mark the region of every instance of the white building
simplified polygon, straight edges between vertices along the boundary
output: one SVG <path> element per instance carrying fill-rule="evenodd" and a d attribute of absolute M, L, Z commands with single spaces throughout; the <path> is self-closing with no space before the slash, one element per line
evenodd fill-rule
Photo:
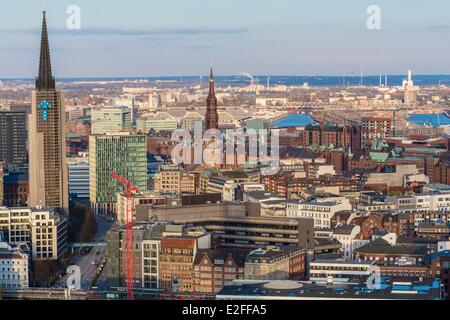
<path fill-rule="evenodd" d="M 356 243 L 352 242 L 361 231 L 360 226 L 356 225 L 341 225 L 337 227 L 333 232 L 332 237 L 336 239 L 341 243 L 342 247 L 342 251 L 346 259 L 352 259 L 353 255 L 353 250 L 356 249 L 352 246 Z"/>
<path fill-rule="evenodd" d="M 396 205 L 396 210 L 413 211 L 436 211 L 445 212 L 450 211 L 450 191 L 437 191 L 433 192 L 428 192 L 419 194 L 415 194 L 407 196 L 392 197 L 388 198 Z"/>
<path fill-rule="evenodd" d="M 134 123 L 134 116 L 135 102 L 134 98 L 122 97 L 120 98 L 116 98 L 113 100 L 113 104 L 117 106 L 125 106 L 129 108 L 131 115 L 131 123 Z"/>
<path fill-rule="evenodd" d="M 28 287 L 29 283 L 29 277 L 28 256 L 24 253 L 18 248 L 14 248 L 10 246 L 5 242 L 0 242 L 0 287 L 13 288 L 23 288 Z"/>
<path fill-rule="evenodd" d="M 314 218 L 314 228 L 319 229 L 329 229 L 331 226 L 331 218 L 338 212 L 351 210 L 352 206 L 347 198 L 342 198 L 341 200 L 335 201 L 325 202 L 321 202 L 316 200 L 309 202 L 288 202 L 286 209 L 286 217 L 291 217 Z"/>
<path fill-rule="evenodd" d="M 152 239 L 150 240 L 143 240 L 142 243 L 142 287 L 145 288 L 156 289 L 160 287 L 159 265 L 160 239 Z"/>
<path fill-rule="evenodd" d="M 362 279 L 369 277 L 371 273 L 371 262 L 362 262 L 344 259 L 316 259 L 310 263 L 310 280 L 319 283 L 339 283 L 356 282 Z"/>

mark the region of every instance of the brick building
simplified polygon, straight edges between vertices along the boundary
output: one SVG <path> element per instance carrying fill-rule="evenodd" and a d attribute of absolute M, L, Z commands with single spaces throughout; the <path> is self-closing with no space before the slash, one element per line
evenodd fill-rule
<path fill-rule="evenodd" d="M 361 140 L 361 144 L 362 148 L 370 148 L 372 141 L 390 137 L 392 129 L 392 121 L 390 118 L 372 117 L 364 117 L 362 119 Z"/>
<path fill-rule="evenodd" d="M 201 249 L 208 249 L 211 245 L 211 238 L 209 234 L 200 233 L 196 235 L 192 234 L 180 237 L 165 237 L 161 239 L 161 246 L 159 258 L 160 278 L 160 287 L 170 292 L 195 292 L 194 271 L 194 260 L 198 250 Z"/>
<path fill-rule="evenodd" d="M 23 207 L 27 206 L 28 196 L 28 174 L 24 173 L 9 173 L 3 177 L 4 197 L 4 205 L 8 207 Z"/>
<path fill-rule="evenodd" d="M 194 291 L 204 293 L 217 293 L 226 285 L 231 283 L 234 279 L 243 279 L 244 275 L 245 259 L 250 251 L 248 250 L 230 249 L 215 249 L 213 250 L 199 250 L 196 255 L 193 263 L 194 275 Z"/>

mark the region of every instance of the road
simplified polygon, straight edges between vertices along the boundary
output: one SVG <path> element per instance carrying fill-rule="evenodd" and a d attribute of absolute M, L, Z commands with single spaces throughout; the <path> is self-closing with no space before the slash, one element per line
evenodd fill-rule
<path fill-rule="evenodd" d="M 103 265 L 102 271 L 97 280 L 95 286 L 102 290 L 108 289 L 106 275 L 106 262 L 107 264 L 106 249 L 105 245 L 98 247 L 94 247 L 86 254 L 81 253 L 74 255 L 71 261 L 71 265 L 76 265 L 80 267 L 81 277 L 81 289 L 87 290 L 91 289 L 95 277 L 97 276 L 98 270 Z M 94 241 L 97 242 L 102 242 L 106 241 L 106 235 L 109 230 L 114 227 L 114 224 L 102 217 L 96 215 L 97 229 L 96 235 Z M 53 287 L 58 288 L 62 288 L 66 287 L 66 283 L 69 275 L 65 275 L 54 283 Z"/>

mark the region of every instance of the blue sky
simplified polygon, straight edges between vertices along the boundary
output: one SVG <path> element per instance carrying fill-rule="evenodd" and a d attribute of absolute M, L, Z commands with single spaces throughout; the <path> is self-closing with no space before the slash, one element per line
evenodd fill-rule
<path fill-rule="evenodd" d="M 365 74 L 404 74 L 409 67 L 417 74 L 450 74 L 450 2 L 446 0 L 322 0 L 318 1 L 292 0 L 130 0 L 126 1 L 106 0 L 1 0 L 0 22 L 0 77 L 33 77 L 37 71 L 41 10 L 47 10 L 54 73 L 56 77 L 128 76 L 194 75 L 206 74 L 210 59 L 214 60 L 216 73 L 226 75 L 248 72 L 253 74 L 292 75 L 359 75 L 360 55 L 364 56 Z M 74 4 L 81 8 L 82 30 L 66 30 L 67 7 Z M 381 30 L 371 31 L 366 28 L 367 7 L 374 4 L 381 8 Z"/>

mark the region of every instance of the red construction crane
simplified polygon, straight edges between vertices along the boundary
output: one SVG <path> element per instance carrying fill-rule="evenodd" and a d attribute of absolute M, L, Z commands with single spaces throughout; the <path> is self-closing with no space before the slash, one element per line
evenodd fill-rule
<path fill-rule="evenodd" d="M 120 176 L 116 173 L 112 172 L 111 176 L 118 181 L 123 185 L 125 189 L 126 201 L 126 218 L 125 216 L 126 224 L 126 254 L 124 258 L 126 267 L 127 294 L 128 300 L 134 300 L 133 281 L 134 278 L 133 273 L 133 227 L 132 204 L 132 197 L 133 193 L 138 191 L 138 187 L 134 185 L 128 180 Z"/>

